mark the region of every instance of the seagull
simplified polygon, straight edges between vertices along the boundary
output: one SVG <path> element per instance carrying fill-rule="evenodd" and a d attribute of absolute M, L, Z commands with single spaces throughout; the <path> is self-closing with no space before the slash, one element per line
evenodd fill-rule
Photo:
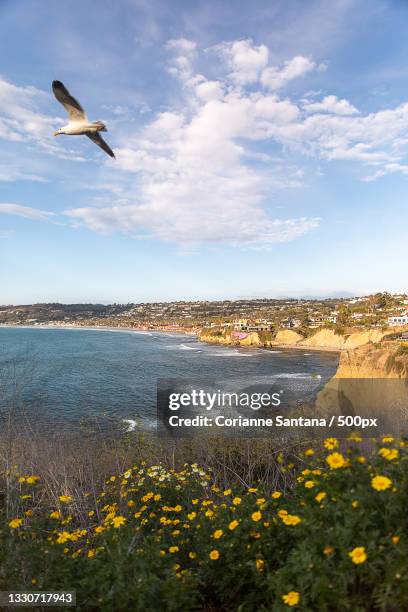
<path fill-rule="evenodd" d="M 113 151 L 100 135 L 100 131 L 106 132 L 107 129 L 104 123 L 100 121 L 92 122 L 89 121 L 85 112 L 79 103 L 69 92 L 61 81 L 55 80 L 52 83 L 52 89 L 56 98 L 64 107 L 68 113 L 69 117 L 69 123 L 54 132 L 54 136 L 63 134 L 68 135 L 85 135 L 106 152 L 110 156 L 115 158 Z"/>

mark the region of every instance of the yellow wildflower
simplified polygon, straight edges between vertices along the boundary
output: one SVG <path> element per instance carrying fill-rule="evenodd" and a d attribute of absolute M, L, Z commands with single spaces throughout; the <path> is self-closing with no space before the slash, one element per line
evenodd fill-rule
<path fill-rule="evenodd" d="M 197 557 L 197 553 L 193 552 L 189 552 L 189 555 L 188 555 L 190 559 L 195 559 Z"/>
<path fill-rule="evenodd" d="M 279 491 L 274 491 L 271 495 L 272 498 L 275 499 L 279 499 L 282 495 L 283 494 Z"/>
<path fill-rule="evenodd" d="M 315 485 L 316 484 L 315 481 L 311 480 L 307 480 L 309 481 L 306 481 L 304 485 L 306 489 L 307 488 L 313 488 Z"/>
<path fill-rule="evenodd" d="M 361 564 L 365 562 L 367 558 L 367 555 L 364 547 L 355 547 L 352 551 L 348 553 L 354 564 Z"/>
<path fill-rule="evenodd" d="M 396 449 L 392 449 L 384 447 L 379 450 L 379 455 L 388 460 L 391 461 L 395 459 L 398 459 L 399 455 L 399 451 Z"/>
<path fill-rule="evenodd" d="M 378 475 L 378 476 L 373 477 L 371 481 L 371 484 L 374 489 L 378 491 L 382 491 L 387 489 L 391 487 L 393 483 L 391 479 L 385 476 Z"/>
<path fill-rule="evenodd" d="M 173 554 L 179 551 L 179 547 L 177 546 L 172 546 L 170 547 L 169 548 L 169 552 Z"/>
<path fill-rule="evenodd" d="M 315 453 L 315 451 L 311 448 L 307 449 L 304 453 L 304 454 L 306 457 L 310 457 L 314 455 Z"/>
<path fill-rule="evenodd" d="M 294 591 L 290 591 L 285 595 L 282 596 L 282 599 L 285 604 L 290 607 L 294 606 L 298 604 L 300 600 L 300 595 L 298 592 Z"/>
<path fill-rule="evenodd" d="M 324 499 L 326 498 L 327 494 L 324 492 L 320 492 L 315 496 L 315 500 L 319 503 Z"/>
<path fill-rule="evenodd" d="M 255 563 L 258 571 L 263 571 L 265 563 L 263 559 L 256 559 Z"/>
<path fill-rule="evenodd" d="M 63 503 L 68 503 L 72 501 L 72 496 L 66 495 L 62 495 L 58 497 L 59 501 Z"/>
<path fill-rule="evenodd" d="M 234 497 L 232 501 L 232 504 L 236 506 L 240 505 L 241 503 L 241 498 L 237 497 Z"/>
<path fill-rule="evenodd" d="M 282 518 L 283 523 L 288 526 L 294 526 L 301 522 L 300 516 L 287 514 L 286 516 L 285 514 Z"/>
<path fill-rule="evenodd" d="M 23 519 L 21 518 L 14 518 L 8 524 L 11 529 L 15 529 L 19 527 L 23 524 Z"/>
<path fill-rule="evenodd" d="M 214 532 L 213 537 L 214 539 L 218 539 L 222 537 L 223 533 L 223 530 L 219 529 Z"/>
<path fill-rule="evenodd" d="M 232 532 L 239 524 L 239 522 L 238 520 L 234 520 L 229 523 L 229 528 Z"/>
<path fill-rule="evenodd" d="M 126 518 L 122 516 L 116 516 L 112 518 L 112 524 L 115 529 L 120 527 L 125 524 L 126 520 Z"/>
<path fill-rule="evenodd" d="M 337 452 L 334 452 L 326 457 L 326 461 L 330 467 L 330 468 L 335 469 L 341 468 L 345 466 L 347 462 L 342 454 Z"/>
<path fill-rule="evenodd" d="M 61 515 L 59 511 L 55 511 L 51 512 L 49 516 L 51 517 L 49 518 L 56 519 L 60 519 L 61 517 Z"/>
<path fill-rule="evenodd" d="M 399 540 L 400 540 L 400 536 L 393 536 L 392 539 L 392 543 L 394 544 L 398 544 Z"/>
<path fill-rule="evenodd" d="M 224 491 L 223 494 L 224 496 L 228 496 L 231 495 L 232 491 L 231 489 L 228 489 Z"/>
<path fill-rule="evenodd" d="M 95 550 L 91 549 L 90 549 L 87 554 L 87 557 L 90 558 L 94 557 L 96 553 L 95 554 Z"/>
<path fill-rule="evenodd" d="M 40 479 L 40 477 L 38 476 L 29 476 L 25 478 L 27 479 L 26 480 L 27 484 L 36 484 Z"/>
<path fill-rule="evenodd" d="M 329 450 L 332 450 L 338 447 L 339 444 L 337 439 L 332 437 L 324 440 L 324 447 Z"/>
<path fill-rule="evenodd" d="M 254 522 L 258 522 L 262 517 L 262 513 L 259 511 L 257 511 L 252 513 L 251 518 Z"/>
<path fill-rule="evenodd" d="M 327 556 L 333 553 L 334 551 L 334 547 L 330 545 L 328 545 L 323 549 L 323 553 Z"/>
<path fill-rule="evenodd" d="M 212 560 L 218 560 L 220 556 L 220 554 L 218 550 L 214 549 L 209 553 L 209 558 Z"/>

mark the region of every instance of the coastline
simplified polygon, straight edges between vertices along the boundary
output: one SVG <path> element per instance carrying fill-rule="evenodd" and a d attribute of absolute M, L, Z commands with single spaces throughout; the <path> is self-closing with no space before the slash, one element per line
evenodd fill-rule
<path fill-rule="evenodd" d="M 93 326 L 71 325 L 51 325 L 47 324 L 41 325 L 15 324 L 0 324 L 0 328 L 9 328 L 14 329 L 18 328 L 23 329 L 43 329 L 72 330 L 97 331 L 124 332 L 128 332 L 143 333 L 147 334 L 156 333 L 176 334 L 194 336 L 198 336 L 199 333 L 181 329 L 177 330 L 161 329 L 152 329 L 128 327 L 118 326 L 119 327 L 105 326 Z"/>

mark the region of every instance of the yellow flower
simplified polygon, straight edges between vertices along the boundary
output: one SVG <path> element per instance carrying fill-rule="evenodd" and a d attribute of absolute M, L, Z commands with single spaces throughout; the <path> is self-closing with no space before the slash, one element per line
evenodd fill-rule
<path fill-rule="evenodd" d="M 95 556 L 95 550 L 92 549 L 88 551 L 87 556 L 89 558 L 91 558 Z"/>
<path fill-rule="evenodd" d="M 395 459 L 398 459 L 399 455 L 399 451 L 396 449 L 392 449 L 384 447 L 379 450 L 379 455 L 388 460 L 391 461 Z"/>
<path fill-rule="evenodd" d="M 135 501 L 131 500 L 130 499 L 127 503 L 127 506 L 130 507 L 134 507 L 135 505 Z"/>
<path fill-rule="evenodd" d="M 26 482 L 29 484 L 36 484 L 40 479 L 40 477 L 38 476 L 30 476 L 26 477 Z"/>
<path fill-rule="evenodd" d="M 239 524 L 239 522 L 238 520 L 234 520 L 229 523 L 229 528 L 232 532 Z"/>
<path fill-rule="evenodd" d="M 63 503 L 68 503 L 72 501 L 72 497 L 68 495 L 62 495 L 58 497 L 59 501 Z"/>
<path fill-rule="evenodd" d="M 316 484 L 315 481 L 311 480 L 307 480 L 309 481 L 306 481 L 304 485 L 306 489 L 307 488 L 313 488 L 315 485 Z"/>
<path fill-rule="evenodd" d="M 387 489 L 391 487 L 393 483 L 391 479 L 385 476 L 378 475 L 378 476 L 373 477 L 371 481 L 371 484 L 374 489 L 378 491 L 382 491 Z"/>
<path fill-rule="evenodd" d="M 262 513 L 259 511 L 255 511 L 257 512 L 252 513 L 251 517 L 254 522 L 258 522 L 262 517 Z"/>
<path fill-rule="evenodd" d="M 366 462 L 366 458 L 363 456 L 359 456 L 358 458 L 357 456 L 357 461 L 361 464 L 367 463 Z"/>
<path fill-rule="evenodd" d="M 218 560 L 220 556 L 220 554 L 218 550 L 214 549 L 209 553 L 209 558 L 212 560 Z"/>
<path fill-rule="evenodd" d="M 196 512 L 192 512 L 188 514 L 187 515 L 188 519 L 190 520 L 194 520 L 196 518 L 197 514 Z"/>
<path fill-rule="evenodd" d="M 394 438 L 391 436 L 383 436 L 382 441 L 384 443 L 390 443 L 394 441 Z"/>
<path fill-rule="evenodd" d="M 223 533 L 223 530 L 219 529 L 214 532 L 213 537 L 214 539 L 218 539 L 222 537 Z"/>
<path fill-rule="evenodd" d="M 353 508 L 357 508 L 359 506 L 359 502 L 355 500 L 353 500 L 351 505 L 352 505 Z"/>
<path fill-rule="evenodd" d="M 250 487 L 249 489 L 248 487 L 248 493 L 255 493 L 257 492 L 257 488 Z"/>
<path fill-rule="evenodd" d="M 399 540 L 400 540 L 400 536 L 393 536 L 392 539 L 392 543 L 394 544 L 398 544 Z"/>
<path fill-rule="evenodd" d="M 115 529 L 120 527 L 125 524 L 126 520 L 126 518 L 122 516 L 116 516 L 112 518 L 112 524 Z"/>
<path fill-rule="evenodd" d="M 197 556 L 198 555 L 194 552 L 189 552 L 189 555 L 188 555 L 190 559 L 195 559 Z"/>
<path fill-rule="evenodd" d="M 95 532 L 97 533 L 101 533 L 105 531 L 106 530 L 105 527 L 101 526 L 97 526 L 96 528 L 95 526 Z"/>
<path fill-rule="evenodd" d="M 338 441 L 337 439 L 332 437 L 333 438 L 329 438 L 325 439 L 324 443 L 324 447 L 329 450 L 332 450 L 338 447 Z"/>
<path fill-rule="evenodd" d="M 282 600 L 286 605 L 291 607 L 296 605 L 299 603 L 300 599 L 300 595 L 298 592 L 294 591 L 290 591 L 285 595 L 282 596 Z"/>
<path fill-rule="evenodd" d="M 263 559 L 256 559 L 255 563 L 258 571 L 262 571 L 264 568 L 265 563 Z"/>
<path fill-rule="evenodd" d="M 334 551 L 334 547 L 330 545 L 328 545 L 323 549 L 323 553 L 326 555 L 329 555 L 333 553 Z"/>
<path fill-rule="evenodd" d="M 355 547 L 352 551 L 348 553 L 354 564 L 361 564 L 365 562 L 367 558 L 367 555 L 364 547 Z"/>
<path fill-rule="evenodd" d="M 362 442 L 362 437 L 356 432 L 352 432 L 349 436 L 348 438 L 350 441 L 357 442 Z"/>
<path fill-rule="evenodd" d="M 49 518 L 56 519 L 60 519 L 61 517 L 61 515 L 59 511 L 55 511 L 51 512 L 49 516 L 51 517 Z"/>
<path fill-rule="evenodd" d="M 330 468 L 335 469 L 341 468 L 345 466 L 347 462 L 342 454 L 337 452 L 334 452 L 326 457 L 326 461 L 330 467 Z"/>
<path fill-rule="evenodd" d="M 23 519 L 21 518 L 14 518 L 9 522 L 9 526 L 11 529 L 15 529 L 19 527 L 23 524 Z"/>
<path fill-rule="evenodd" d="M 279 499 L 282 495 L 283 494 L 279 491 L 274 491 L 271 495 L 272 498 L 275 499 Z"/>
<path fill-rule="evenodd" d="M 209 509 L 205 512 L 205 516 L 210 517 L 212 517 L 214 514 L 215 513 L 211 510 Z"/>
<path fill-rule="evenodd" d="M 240 505 L 241 503 L 241 498 L 237 497 L 234 497 L 232 501 L 232 504 L 236 506 Z"/>
<path fill-rule="evenodd" d="M 173 554 L 179 551 L 179 547 L 177 546 L 172 546 L 170 547 L 169 548 L 169 552 Z"/>
<path fill-rule="evenodd" d="M 33 510 L 31 509 L 27 509 L 29 510 L 25 511 L 25 515 L 29 517 L 33 516 Z"/>
<path fill-rule="evenodd" d="M 315 496 L 315 500 L 319 503 L 324 499 L 326 498 L 327 494 L 324 492 L 320 492 Z"/>
<path fill-rule="evenodd" d="M 304 454 L 306 457 L 310 457 L 314 455 L 315 453 L 315 451 L 311 448 L 307 449 L 304 453 Z"/>
<path fill-rule="evenodd" d="M 290 526 L 294 526 L 301 522 L 300 516 L 287 514 L 287 515 L 282 516 L 282 520 L 285 525 Z"/>
<path fill-rule="evenodd" d="M 223 496 L 227 496 L 231 495 L 232 491 L 231 489 L 226 489 L 228 490 L 225 490 L 223 494 L 225 495 Z"/>

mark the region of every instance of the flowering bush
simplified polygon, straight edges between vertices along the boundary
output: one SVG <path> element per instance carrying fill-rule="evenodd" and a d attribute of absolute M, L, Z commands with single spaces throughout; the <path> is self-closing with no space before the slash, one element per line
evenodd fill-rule
<path fill-rule="evenodd" d="M 18 494 L 18 508 L 11 517 L 4 503 L 0 548 L 0 589 L 77 590 L 77 608 L 85 610 L 188 610 L 192 609 L 271 610 L 404 610 L 408 599 L 408 444 L 385 436 L 369 460 L 361 453 L 359 437 L 340 443 L 334 438 L 326 439 L 320 448 L 306 449 L 300 464 L 283 467 L 291 472 L 297 484 L 290 492 L 268 491 L 256 487 L 221 490 L 212 483 L 212 476 L 195 464 L 185 466 L 177 472 L 162 465 L 149 466 L 142 464 L 131 467 L 119 477 L 111 476 L 96 499 L 85 491 L 81 501 L 63 491 L 50 503 L 44 494 L 41 479 L 32 474 L 15 475 L 15 490 Z"/>

